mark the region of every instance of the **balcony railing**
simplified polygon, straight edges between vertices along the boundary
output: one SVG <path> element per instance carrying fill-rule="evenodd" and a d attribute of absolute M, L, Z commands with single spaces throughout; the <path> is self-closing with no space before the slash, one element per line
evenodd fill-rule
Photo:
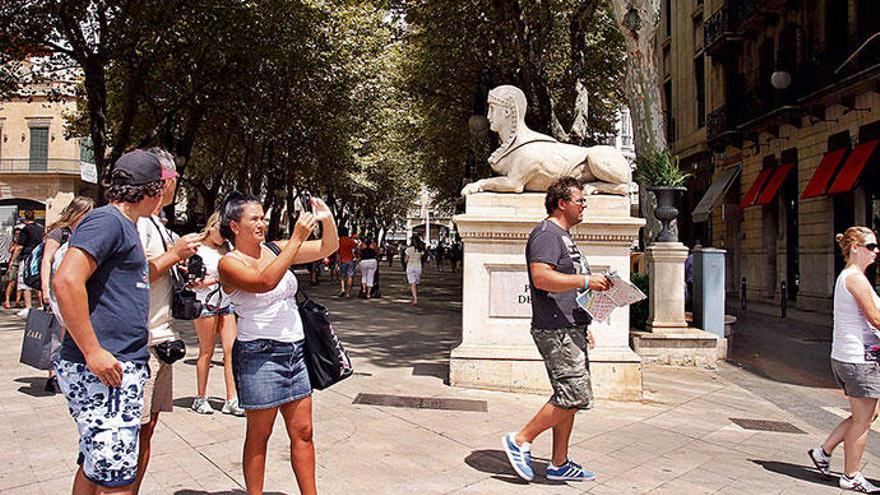
<path fill-rule="evenodd" d="M 728 0 L 704 23 L 704 46 L 707 53 L 711 55 L 723 55 L 735 50 L 737 42 L 741 41 L 745 30 L 743 25 L 754 18 L 753 16 L 769 6 L 765 0 Z"/>
<path fill-rule="evenodd" d="M 726 105 L 722 105 L 722 106 L 709 113 L 706 118 L 706 125 L 707 139 L 710 143 L 718 139 L 723 135 L 728 132 L 735 130 L 733 126 Z"/>
<path fill-rule="evenodd" d="M 714 46 L 715 42 L 718 41 L 722 34 L 731 31 L 733 27 L 729 13 L 728 5 L 725 3 L 722 7 L 706 20 L 704 24 L 704 47 L 708 48 Z"/>
<path fill-rule="evenodd" d="M 33 158 L 0 158 L 0 174 L 61 174 L 80 175 L 80 160 L 73 159 L 51 158 L 45 159 Z"/>
<path fill-rule="evenodd" d="M 741 112 L 741 108 L 735 105 L 722 105 L 706 115 L 706 141 L 708 141 L 710 146 L 723 149 L 724 145 L 737 142 L 741 135 L 737 128 L 737 123 L 742 120 Z"/>

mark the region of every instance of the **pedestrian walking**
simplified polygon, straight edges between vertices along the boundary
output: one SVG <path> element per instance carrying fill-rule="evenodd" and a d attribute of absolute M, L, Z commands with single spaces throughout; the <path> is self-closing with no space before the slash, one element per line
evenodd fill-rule
<path fill-rule="evenodd" d="M 344 227 L 339 229 L 339 248 L 337 252 L 337 256 L 339 264 L 340 278 L 340 291 L 339 296 L 351 298 L 351 291 L 355 269 L 355 259 L 357 248 L 357 244 L 354 239 L 348 236 L 348 229 Z"/>
<path fill-rule="evenodd" d="M 458 265 L 461 261 L 462 257 L 462 249 L 460 243 L 456 242 L 453 242 L 449 250 L 449 255 L 451 270 L 455 274 Z"/>
<path fill-rule="evenodd" d="M 35 214 L 33 210 L 24 210 L 24 225 L 21 230 L 12 252 L 11 259 L 19 262 L 19 267 L 26 262 L 35 248 L 42 242 L 45 231 L 43 227 L 35 222 Z M 31 288 L 26 285 L 23 278 L 24 270 L 19 269 L 17 275 L 17 285 L 19 292 L 23 291 L 25 308 L 18 315 L 25 318 L 32 305 L 32 295 Z M 40 291 L 36 291 L 37 300 L 41 305 L 42 299 Z"/>
<path fill-rule="evenodd" d="M 376 275 L 378 268 L 378 255 L 375 242 L 369 240 L 365 240 L 364 246 L 360 251 L 359 256 L 360 260 L 361 280 L 361 292 L 367 300 L 372 299 L 372 293 Z"/>
<path fill-rule="evenodd" d="M 199 343 L 199 355 L 196 362 L 197 386 L 197 394 L 190 408 L 196 412 L 202 414 L 212 414 L 213 410 L 207 398 L 207 383 L 216 341 L 219 336 L 223 352 L 223 363 L 225 386 L 225 403 L 220 412 L 237 416 L 244 416 L 244 410 L 238 405 L 232 369 L 232 349 L 237 333 L 236 322 L 230 298 L 220 289 L 218 267 L 221 258 L 229 251 L 228 244 L 219 232 L 220 212 L 215 212 L 209 218 L 200 236 L 201 243 L 196 253 L 202 260 L 206 275 L 191 285 L 203 307 L 201 316 L 193 321 Z"/>
<path fill-rule="evenodd" d="M 386 242 L 384 250 L 389 268 L 393 267 L 393 262 L 397 249 L 395 245 L 390 242 Z"/>
<path fill-rule="evenodd" d="M 410 304 L 414 306 L 418 304 L 418 286 L 421 282 L 422 270 L 422 261 L 425 247 L 420 238 L 414 235 L 412 238 L 412 245 L 406 249 L 402 258 L 406 266 L 406 271 L 407 281 L 410 285 L 412 298 Z"/>
<path fill-rule="evenodd" d="M 849 400 L 851 415 L 840 422 L 821 445 L 809 450 L 808 454 L 818 470 L 826 475 L 830 474 L 831 454 L 840 443 L 844 443 L 844 471 L 838 482 L 840 488 L 859 492 L 880 493 L 880 488 L 874 485 L 859 471 L 871 424 L 877 418 L 880 393 L 880 335 L 876 329 L 880 327 L 880 298 L 865 275 L 865 270 L 874 263 L 879 252 L 876 234 L 869 227 L 855 226 L 836 236 L 836 240 L 846 263 L 835 283 L 833 306 L 833 336 L 831 358 L 832 371 L 836 380 Z"/>
<path fill-rule="evenodd" d="M 591 274 L 589 265 L 570 236 L 570 228 L 583 221 L 585 200 L 581 183 L 575 178 L 566 177 L 559 180 L 548 188 L 545 199 L 545 207 L 549 216 L 531 231 L 526 246 L 526 260 L 530 285 L 532 313 L 531 334 L 546 366 L 553 392 L 549 400 L 521 430 L 510 433 L 502 438 L 503 448 L 516 473 L 524 480 L 531 481 L 534 477 L 531 455 L 531 444 L 539 434 L 549 429 L 553 429 L 553 445 L 551 461 L 546 472 L 547 479 L 555 481 L 583 481 L 596 479 L 596 475 L 568 458 L 569 442 L 577 410 L 592 408 L 593 396 L 589 371 L 588 348 L 594 345 L 593 337 L 588 328 L 590 317 L 576 302 L 577 292 L 588 289 L 603 291 L 611 287 L 607 277 Z"/>
<path fill-rule="evenodd" d="M 90 197 L 78 196 L 73 199 L 62 211 L 59 219 L 47 228 L 48 233 L 45 237 L 40 271 L 42 302 L 44 306 L 49 304 L 52 293 L 50 283 L 53 267 L 54 258 L 60 247 L 67 242 L 74 229 L 86 215 L 93 209 L 94 203 Z M 50 366 L 48 379 L 44 387 L 44 391 L 52 393 L 59 393 L 61 389 L 58 385 L 54 370 Z M 58 349 L 53 348 L 52 352 L 53 358 L 60 349 L 60 343 L 65 333 L 63 325 L 58 325 L 61 330 L 58 341 Z"/>
<path fill-rule="evenodd" d="M 291 444 L 291 462 L 300 491 L 304 495 L 316 495 L 315 474 L 315 450 L 312 437 L 312 391 L 303 356 L 303 325 L 295 299 L 298 288 L 297 278 L 288 270 L 289 265 L 308 263 L 325 257 L 338 249 L 337 231 L 330 209 L 320 199 L 312 198 L 313 213 L 302 212 L 288 241 L 276 242 L 281 251 L 277 256 L 264 245 L 266 228 L 262 205 L 258 198 L 234 192 L 225 200 L 221 210 L 221 234 L 235 246 L 219 263 L 220 280 L 239 316 L 238 336 L 233 347 L 233 371 L 240 404 L 246 410 L 247 424 L 242 463 L 248 494 L 263 493 L 267 444 L 278 412 L 282 414 Z M 316 218 L 321 220 L 323 235 L 320 240 L 307 241 L 316 224 Z"/>
<path fill-rule="evenodd" d="M 0 228 L 0 281 L 4 277 L 9 266 L 9 260 L 11 256 L 12 240 L 7 232 L 7 228 Z M 0 288 L 0 290 L 5 290 L 5 281 Z"/>
<path fill-rule="evenodd" d="M 11 241 L 7 249 L 7 269 L 2 279 L 5 296 L 5 300 L 3 306 L 6 310 L 18 306 L 20 295 L 16 289 L 19 263 L 17 259 L 12 259 L 12 253 L 15 248 L 20 231 L 20 228 L 14 228 Z M 13 302 L 13 295 L 18 296 Z"/>
<path fill-rule="evenodd" d="M 148 377 L 148 324 L 150 299 L 148 266 L 135 223 L 139 218 L 149 216 L 161 202 L 163 186 L 161 165 L 154 155 L 140 149 L 122 155 L 116 162 L 106 184 L 106 197 L 110 203 L 87 214 L 74 231 L 53 283 L 63 321 L 67 328 L 60 355 L 54 364 L 58 380 L 79 433 L 78 471 L 75 476 L 72 493 L 100 493 L 131 494 L 138 470 L 139 434 L 145 382 Z"/>
<path fill-rule="evenodd" d="M 406 264 L 405 254 L 408 247 L 406 243 L 402 242 L 399 245 L 399 255 L 402 271 L 406 271 L 407 262 Z"/>
<path fill-rule="evenodd" d="M 437 246 L 434 251 L 436 264 L 438 271 L 442 271 L 443 261 L 446 254 L 446 249 L 443 243 L 441 241 Z"/>

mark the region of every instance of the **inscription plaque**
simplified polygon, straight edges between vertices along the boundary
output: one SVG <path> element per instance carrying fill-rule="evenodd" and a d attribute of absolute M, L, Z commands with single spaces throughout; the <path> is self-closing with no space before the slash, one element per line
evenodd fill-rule
<path fill-rule="evenodd" d="M 531 318 L 531 305 L 528 276 L 524 266 L 515 267 L 505 266 L 503 267 L 486 267 L 489 271 L 490 301 L 489 316 L 493 318 Z"/>

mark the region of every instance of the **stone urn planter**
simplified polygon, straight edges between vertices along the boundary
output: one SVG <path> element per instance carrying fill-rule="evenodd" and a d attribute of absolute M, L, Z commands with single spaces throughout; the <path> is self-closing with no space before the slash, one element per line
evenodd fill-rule
<path fill-rule="evenodd" d="M 654 215 L 661 222 L 662 228 L 655 238 L 655 242 L 674 242 L 678 241 L 677 236 L 670 228 L 670 223 L 679 216 L 679 212 L 675 206 L 676 199 L 680 193 L 686 191 L 686 187 L 678 186 L 655 186 L 647 187 L 648 191 L 654 192 L 657 199 L 657 205 L 654 210 Z"/>

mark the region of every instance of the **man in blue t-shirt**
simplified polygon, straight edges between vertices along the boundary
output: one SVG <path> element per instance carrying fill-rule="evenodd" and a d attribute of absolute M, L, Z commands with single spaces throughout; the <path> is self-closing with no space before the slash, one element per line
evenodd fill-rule
<path fill-rule="evenodd" d="M 106 182 L 106 197 L 111 204 L 91 211 L 80 223 L 69 241 L 69 248 L 54 278 L 53 286 L 63 320 L 68 328 L 59 358 L 55 364 L 59 382 L 80 435 L 78 470 L 74 482 L 74 493 L 95 493 L 98 487 L 114 489 L 112 493 L 131 494 L 131 489 L 126 489 L 136 478 L 138 459 L 138 442 L 144 383 L 149 375 L 147 364 L 147 322 L 149 310 L 149 288 L 148 267 L 136 226 L 138 218 L 148 216 L 161 200 L 162 185 L 160 164 L 155 155 L 136 149 L 120 157 Z"/>
<path fill-rule="evenodd" d="M 548 188 L 545 200 L 545 207 L 549 216 L 532 230 L 526 244 L 526 257 L 530 286 L 532 313 L 531 334 L 544 361 L 554 393 L 549 400 L 522 430 L 507 434 L 502 440 L 505 451 L 516 473 L 528 482 L 534 478 L 531 457 L 531 442 L 540 434 L 549 429 L 553 429 L 553 447 L 551 461 L 546 473 L 547 479 L 555 481 L 583 481 L 595 479 L 595 475 L 568 458 L 568 444 L 577 410 L 591 408 L 593 396 L 589 372 L 588 351 L 593 345 L 593 337 L 587 327 L 591 318 L 575 301 L 579 291 L 587 290 L 604 291 L 610 289 L 610 281 L 602 275 L 592 275 L 588 264 L 569 234 L 570 228 L 582 222 L 586 203 L 582 185 L 576 178 L 566 177 L 559 180 Z"/>

